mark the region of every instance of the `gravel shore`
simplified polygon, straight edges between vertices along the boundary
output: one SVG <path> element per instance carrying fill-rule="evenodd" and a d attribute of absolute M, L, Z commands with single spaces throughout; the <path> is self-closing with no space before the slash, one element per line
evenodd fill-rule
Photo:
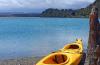
<path fill-rule="evenodd" d="M 0 65 L 34 65 L 42 58 L 44 57 L 28 57 L 26 58 L 20 58 L 12 59 L 4 60 L 0 60 Z M 78 65 L 89 65 L 87 60 L 84 59 L 85 62 L 81 64 Z"/>
<path fill-rule="evenodd" d="M 12 59 L 4 60 L 0 60 L 0 65 L 35 65 L 37 61 L 39 61 L 41 57 L 30 57 L 26 58 L 22 58 Z"/>

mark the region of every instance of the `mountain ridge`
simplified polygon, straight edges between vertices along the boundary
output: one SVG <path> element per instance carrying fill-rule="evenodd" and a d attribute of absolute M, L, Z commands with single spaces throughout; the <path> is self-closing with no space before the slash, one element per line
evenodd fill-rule
<path fill-rule="evenodd" d="M 12 12 L 8 13 L 0 13 L 0 17 L 55 17 L 66 18 L 64 17 L 71 18 L 88 18 L 92 8 L 93 3 L 94 5 L 95 3 L 99 10 L 99 14 L 98 12 L 100 18 L 100 0 L 96 0 L 96 1 L 85 8 L 77 9 L 76 10 L 70 9 L 57 9 L 49 8 L 45 10 L 41 13 L 22 13 L 24 12 L 20 13 L 21 12 L 17 13 L 10 13 Z"/>
<path fill-rule="evenodd" d="M 70 9 L 55 9 L 51 8 L 47 9 L 41 13 L 41 17 L 71 17 L 74 18 L 72 17 L 77 18 L 82 17 L 80 18 L 85 18 L 89 17 L 90 11 L 91 13 L 92 4 L 91 4 L 85 8 L 78 9 L 74 10 Z M 93 5 L 95 3 L 94 1 Z"/>
<path fill-rule="evenodd" d="M 84 18 L 88 18 L 92 8 L 92 5 L 96 4 L 97 8 L 98 6 L 99 12 L 98 14 L 100 18 L 100 0 L 96 0 L 96 1 L 85 8 L 78 9 L 74 10 L 70 9 L 55 9 L 51 8 L 47 9 L 46 10 L 42 12 L 40 16 L 43 17 L 70 17 L 70 18 L 72 17 L 77 18 L 75 17 L 79 18 L 81 17 Z"/>

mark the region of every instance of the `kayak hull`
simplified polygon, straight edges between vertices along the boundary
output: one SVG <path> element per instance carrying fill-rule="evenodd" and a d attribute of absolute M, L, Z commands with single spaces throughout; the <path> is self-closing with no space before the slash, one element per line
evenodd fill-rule
<path fill-rule="evenodd" d="M 83 48 L 82 41 L 78 39 L 78 40 L 70 44 L 65 45 L 63 48 L 58 51 L 55 52 L 48 55 L 38 62 L 36 65 L 78 65 L 81 60 L 83 53 L 82 55 L 83 51 Z"/>

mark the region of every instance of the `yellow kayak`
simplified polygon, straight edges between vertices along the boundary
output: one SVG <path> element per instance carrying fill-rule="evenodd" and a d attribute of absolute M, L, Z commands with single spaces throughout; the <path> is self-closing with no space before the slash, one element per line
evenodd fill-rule
<path fill-rule="evenodd" d="M 61 50 L 54 53 L 52 53 L 48 55 L 38 62 L 36 65 L 78 65 L 80 62 L 83 54 L 81 53 L 83 53 L 83 49 L 82 40 L 79 39 L 77 40 L 73 43 L 65 45 L 62 49 L 59 49 Z"/>
<path fill-rule="evenodd" d="M 78 39 L 74 42 L 66 45 L 61 49 L 59 50 L 60 52 L 73 53 L 83 53 L 83 44 L 81 39 Z"/>

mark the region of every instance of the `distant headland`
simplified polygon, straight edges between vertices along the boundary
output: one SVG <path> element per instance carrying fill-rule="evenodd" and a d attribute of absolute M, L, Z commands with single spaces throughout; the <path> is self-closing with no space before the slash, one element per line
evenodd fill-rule
<path fill-rule="evenodd" d="M 8 12 L 8 13 L 0 13 L 0 17 L 60 17 L 60 18 L 64 18 L 67 17 L 67 18 L 86 18 L 89 17 L 89 14 L 92 7 L 92 4 L 89 5 L 89 6 L 86 7 L 86 8 L 76 9 L 76 10 L 73 10 L 73 9 L 54 9 L 54 8 L 49 8 L 44 11 L 42 13 L 20 13 L 20 12 L 19 13 L 18 12 L 17 13 L 16 12 L 15 13 L 14 12 L 12 13 L 10 12 L 10 13 Z M 97 3 L 99 3 L 99 0 L 95 1 L 93 4 L 97 2 Z M 99 6 L 99 5 L 98 5 Z M 99 8 L 99 7 L 98 8 Z M 99 14 L 100 14 L 100 13 Z M 100 17 L 100 16 L 99 17 Z"/>

